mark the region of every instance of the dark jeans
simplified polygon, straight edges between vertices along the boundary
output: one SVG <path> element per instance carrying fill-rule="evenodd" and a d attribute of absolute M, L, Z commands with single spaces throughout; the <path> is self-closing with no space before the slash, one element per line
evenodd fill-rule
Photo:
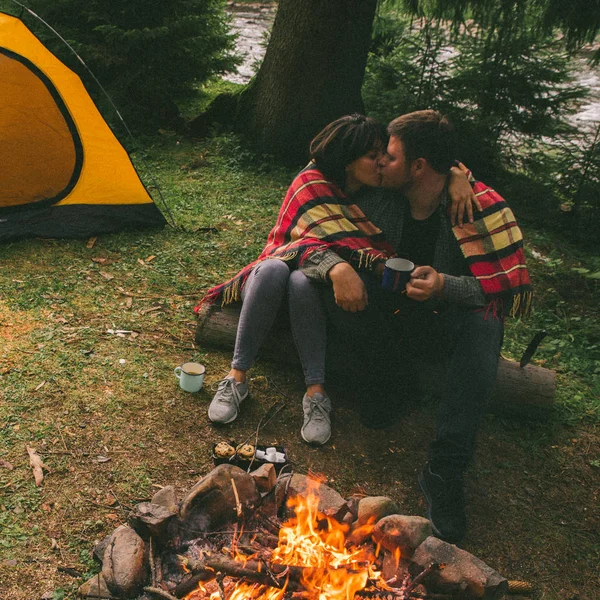
<path fill-rule="evenodd" d="M 331 333 L 346 348 L 345 357 L 352 355 L 366 377 L 365 390 L 374 398 L 373 405 L 375 410 L 380 397 L 393 402 L 392 395 L 396 397 L 412 394 L 417 377 L 412 376 L 423 362 L 446 363 L 447 374 L 443 383 L 437 416 L 436 437 L 430 447 L 429 456 L 433 469 L 438 472 L 464 470 L 474 453 L 476 436 L 494 387 L 504 330 L 503 321 L 485 310 L 457 305 L 440 304 L 436 307 L 416 302 L 386 291 L 370 277 L 363 276 L 369 296 L 369 304 L 365 310 L 357 313 L 345 312 L 335 304 L 331 286 L 321 287 Z"/>

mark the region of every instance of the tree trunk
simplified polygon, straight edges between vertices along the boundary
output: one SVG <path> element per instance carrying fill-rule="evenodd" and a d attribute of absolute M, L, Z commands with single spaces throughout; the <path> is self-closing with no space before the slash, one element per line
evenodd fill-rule
<path fill-rule="evenodd" d="M 524 416 L 540 418 L 548 415 L 554 405 L 556 374 L 552 370 L 529 364 L 522 369 L 517 361 L 501 358 L 499 366 L 497 380 L 490 407 L 495 412 L 510 413 Z M 205 304 L 198 315 L 199 319 L 195 340 L 198 345 L 226 350 L 233 350 L 236 335 L 240 309 L 239 304 L 222 308 Z M 288 324 L 280 315 L 262 347 L 261 351 L 264 356 L 278 362 L 300 365 Z M 444 365 L 423 364 L 419 370 L 420 382 L 424 391 L 434 395 L 439 395 L 444 379 Z M 327 369 L 334 371 L 346 363 L 344 349 L 333 348 L 333 353 L 328 353 Z"/>
<path fill-rule="evenodd" d="M 236 129 L 246 132 L 258 147 L 289 163 L 298 163 L 307 159 L 309 142 L 326 124 L 343 115 L 364 110 L 361 93 L 377 0 L 280 0 L 269 43 L 262 65 L 256 76 L 240 96 L 236 117 Z"/>

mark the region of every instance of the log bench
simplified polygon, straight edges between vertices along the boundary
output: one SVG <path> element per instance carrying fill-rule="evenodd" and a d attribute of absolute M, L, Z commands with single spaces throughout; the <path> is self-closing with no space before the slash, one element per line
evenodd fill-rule
<path fill-rule="evenodd" d="M 556 376 L 554 371 L 536 365 L 528 364 L 522 369 L 518 362 L 501 357 L 495 389 L 491 401 L 490 409 L 495 412 L 509 413 L 530 417 L 543 417 L 550 412 L 554 404 Z M 195 338 L 196 343 L 203 348 L 212 348 L 229 351 L 233 351 L 240 312 L 240 305 L 223 307 L 205 304 L 198 314 L 199 321 Z M 299 365 L 299 359 L 297 355 L 290 330 L 284 318 L 279 318 L 276 322 L 261 350 L 261 356 L 276 362 Z M 439 387 L 443 379 L 443 365 L 423 364 L 419 371 L 421 385 L 424 390 L 433 395 L 439 394 Z"/>

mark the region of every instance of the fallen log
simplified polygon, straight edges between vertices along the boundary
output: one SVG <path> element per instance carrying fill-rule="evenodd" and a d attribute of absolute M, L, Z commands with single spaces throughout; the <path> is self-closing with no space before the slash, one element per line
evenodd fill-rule
<path fill-rule="evenodd" d="M 541 417 L 548 414 L 554 404 L 556 378 L 555 371 L 531 364 L 521 367 L 518 362 L 501 357 L 497 379 L 490 407 L 491 411 L 516 414 L 523 416 Z M 199 321 L 195 338 L 197 344 L 204 347 L 233 351 L 240 311 L 239 304 L 222 308 L 215 305 L 204 305 L 198 315 Z M 278 319 L 261 350 L 261 355 L 274 361 L 297 365 L 299 361 L 289 328 L 283 319 Z M 439 394 L 439 387 L 443 379 L 444 365 L 424 365 L 420 372 L 421 384 L 424 390 L 434 395 Z"/>

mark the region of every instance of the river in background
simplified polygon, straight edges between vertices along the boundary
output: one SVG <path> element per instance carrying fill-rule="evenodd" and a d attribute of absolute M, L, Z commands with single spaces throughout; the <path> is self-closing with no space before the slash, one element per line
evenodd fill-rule
<path fill-rule="evenodd" d="M 243 62 L 238 68 L 237 73 L 230 73 L 225 75 L 224 79 L 236 83 L 245 84 L 252 78 L 261 62 L 266 50 L 266 40 L 274 19 L 276 8 L 275 4 L 246 3 L 242 4 L 228 3 L 228 10 L 232 17 L 231 30 L 238 35 L 236 45 L 237 53 L 243 57 Z"/>
<path fill-rule="evenodd" d="M 227 74 L 224 78 L 229 81 L 243 84 L 248 82 L 255 73 L 265 53 L 267 36 L 273 22 L 276 10 L 276 5 L 271 3 L 266 4 L 260 3 L 243 4 L 229 3 L 228 10 L 232 17 L 232 31 L 238 34 L 237 45 L 237 51 L 243 58 L 243 62 L 238 68 L 238 73 Z M 577 83 L 590 90 L 590 96 L 568 120 L 581 131 L 594 131 L 600 122 L 600 68 L 591 68 L 587 61 L 592 52 L 582 52 L 579 58 L 574 61 L 575 72 L 573 74 Z"/>

